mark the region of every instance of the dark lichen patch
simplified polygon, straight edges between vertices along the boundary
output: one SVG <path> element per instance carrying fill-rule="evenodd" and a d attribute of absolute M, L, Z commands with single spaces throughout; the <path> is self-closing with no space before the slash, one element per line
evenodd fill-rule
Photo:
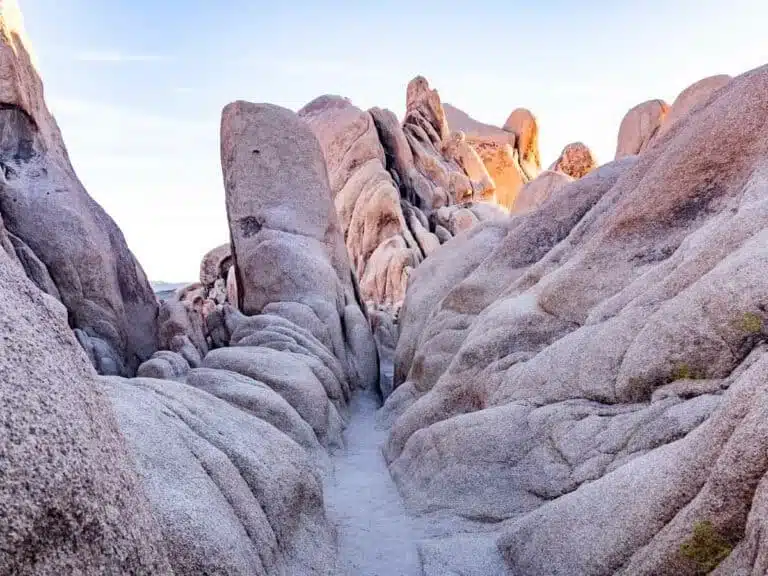
<path fill-rule="evenodd" d="M 252 216 L 248 216 L 239 220 L 239 223 L 242 235 L 246 238 L 251 237 L 255 235 L 261 230 L 263 226 L 263 222 L 258 218 Z"/>
<path fill-rule="evenodd" d="M 705 520 L 694 524 L 692 536 L 680 545 L 680 551 L 683 556 L 696 564 L 696 574 L 710 574 L 730 554 L 733 548 L 731 544 L 717 531 L 712 522 Z"/>

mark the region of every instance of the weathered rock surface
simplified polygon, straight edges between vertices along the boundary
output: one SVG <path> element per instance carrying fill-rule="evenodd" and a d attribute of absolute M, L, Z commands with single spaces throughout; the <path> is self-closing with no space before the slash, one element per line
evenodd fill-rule
<path fill-rule="evenodd" d="M 59 130 L 44 101 L 42 83 L 31 61 L 25 45 L 21 19 L 14 1 L 5 1 L 0 19 L 0 124 L 0 160 L 3 176 L 0 182 L 0 212 L 30 277 L 45 291 L 59 297 L 68 310 L 69 324 L 99 343 L 94 348 L 104 355 L 92 359 L 96 367 L 113 373 L 132 374 L 156 349 L 155 319 L 157 312 L 157 303 L 143 271 L 129 250 L 122 234 L 113 221 L 87 193 L 79 181 L 71 165 Z"/>
<path fill-rule="evenodd" d="M 510 210 L 516 214 L 524 214 L 529 213 L 537 209 L 545 203 L 559 188 L 568 183 L 573 181 L 573 178 L 561 171 L 546 170 L 540 173 L 538 177 L 521 188 Z"/>
<path fill-rule="evenodd" d="M 465 521 L 464 534 L 493 535 L 510 574 L 685 574 L 759 574 L 766 568 L 761 546 L 765 519 L 764 485 L 768 476 L 763 389 L 768 376 L 764 343 L 768 284 L 765 279 L 768 174 L 765 170 L 768 67 L 746 73 L 711 93 L 644 152 L 598 168 L 579 180 L 562 185 L 535 212 L 503 221 L 483 223 L 439 249 L 413 272 L 399 320 L 400 334 L 395 360 L 395 390 L 387 401 L 382 420 L 394 422 L 385 455 L 409 507 L 421 515 Z M 462 539 L 451 531 L 430 549 L 448 557 Z"/>
<path fill-rule="evenodd" d="M 597 159 L 589 148 L 584 144 L 580 142 L 576 142 L 567 145 L 563 150 L 558 158 L 550 168 L 550 170 L 564 173 L 574 179 L 579 179 L 595 169 L 598 165 Z"/>
<path fill-rule="evenodd" d="M 97 386 L 91 365 L 67 324 L 67 312 L 61 304 L 35 287 L 24 275 L 22 268 L 0 249 L 0 457 L 0 574 L 24 576 L 127 574 L 171 574 L 159 532 L 108 403 Z"/>
<path fill-rule="evenodd" d="M 157 519 L 161 526 L 170 561 L 177 575 L 209 574 L 328 574 L 334 572 L 335 558 L 332 529 L 327 523 L 323 507 L 321 482 L 303 448 L 270 424 L 223 400 L 184 384 L 167 381 L 137 378 L 132 380 L 104 379 L 104 386 L 115 407 L 121 428 L 132 449 Z M 230 385 L 223 394 L 235 393 Z"/>

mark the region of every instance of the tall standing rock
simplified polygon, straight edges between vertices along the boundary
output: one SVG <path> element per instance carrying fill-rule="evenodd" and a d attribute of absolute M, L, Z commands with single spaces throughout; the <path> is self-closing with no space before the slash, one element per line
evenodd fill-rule
<path fill-rule="evenodd" d="M 459 202 L 471 199 L 473 195 L 473 188 L 469 178 L 453 158 L 445 158 L 444 151 L 450 135 L 450 131 L 444 110 L 438 92 L 430 88 L 429 84 L 424 77 L 418 76 L 408 84 L 406 98 L 406 112 L 403 124 L 403 129 L 413 155 L 415 168 L 425 177 L 428 185 L 416 191 L 419 197 L 413 199 L 416 207 L 428 211 Z"/>
<path fill-rule="evenodd" d="M 360 305 L 329 186 L 324 156 L 318 142 L 308 125 L 292 112 L 276 106 L 238 101 L 229 105 L 223 110 L 221 132 L 222 165 L 240 310 L 249 315 L 259 314 L 270 304 L 297 303 L 322 322 L 312 333 L 319 339 L 331 337 L 333 353 L 344 363 L 353 382 L 365 388 L 377 382 L 378 372 L 375 344 Z"/>
<path fill-rule="evenodd" d="M 536 178 L 541 169 L 541 164 L 538 143 L 538 126 L 536 118 L 533 113 L 524 108 L 518 108 L 512 112 L 503 126 L 504 130 L 515 135 L 515 146 L 518 152 L 520 165 L 529 182 Z"/>
<path fill-rule="evenodd" d="M 76 329 L 96 368 L 103 373 L 131 374 L 156 348 L 156 327 L 157 303 L 143 271 L 129 250 L 121 232 L 104 210 L 87 194 L 71 166 L 58 126 L 45 105 L 42 84 L 25 46 L 21 16 L 14 0 L 4 0 L 0 17 L 0 200 L 0 213 L 29 276 L 44 290 L 51 293 L 51 283 L 68 312 L 70 326 Z"/>
<path fill-rule="evenodd" d="M 59 302 L 39 291 L 0 248 L 0 436 L 0 575 L 24 576 L 130 574 L 172 574 L 162 551 L 162 540 L 119 433 L 111 408 L 96 384 L 92 369 L 66 323 L 66 312 Z"/>

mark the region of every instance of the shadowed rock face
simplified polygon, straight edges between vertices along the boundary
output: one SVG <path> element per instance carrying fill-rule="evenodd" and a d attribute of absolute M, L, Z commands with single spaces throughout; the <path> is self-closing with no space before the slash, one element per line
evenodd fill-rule
<path fill-rule="evenodd" d="M 96 368 L 107 374 L 133 374 L 139 364 L 156 350 L 155 318 L 157 313 L 157 303 L 143 271 L 129 250 L 121 232 L 101 207 L 88 196 L 72 169 L 58 128 L 43 99 L 43 87 L 24 45 L 20 17 L 13 2 L 5 2 L 0 22 L 0 212 L 27 274 L 43 290 L 59 298 L 66 307 L 70 326 L 80 330 L 80 337 Z"/>
<path fill-rule="evenodd" d="M 401 331 L 395 357 L 395 390 L 386 403 L 384 418 L 395 422 L 385 453 L 400 489 L 413 511 L 461 518 L 469 524 L 468 533 L 494 534 L 509 571 L 516 574 L 700 574 L 717 566 L 716 574 L 756 574 L 764 572 L 765 486 L 768 462 L 763 394 L 768 371 L 764 346 L 767 299 L 765 229 L 768 224 L 767 120 L 768 68 L 760 68 L 729 81 L 681 118 L 669 132 L 644 152 L 604 166 L 560 188 L 533 214 L 479 226 L 435 253 L 414 272 L 400 318 Z M 694 552 L 702 539 L 727 551 L 716 559 Z M 447 558 L 460 539 L 451 536 L 435 552 Z"/>
<path fill-rule="evenodd" d="M 23 269 L 0 248 L 0 456 L 0 574 L 27 576 L 126 574 L 172 574 L 166 559 L 159 531 L 139 483 L 107 400 L 98 388 L 91 365 L 67 325 L 67 312 L 59 302 L 39 290 L 25 277 Z"/>

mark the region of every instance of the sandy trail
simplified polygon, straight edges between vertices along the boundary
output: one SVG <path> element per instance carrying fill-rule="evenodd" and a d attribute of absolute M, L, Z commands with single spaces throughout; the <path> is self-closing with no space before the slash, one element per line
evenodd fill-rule
<path fill-rule="evenodd" d="M 376 429 L 377 399 L 371 391 L 359 390 L 350 404 L 350 421 L 345 433 L 346 448 L 333 455 L 334 477 L 326 479 L 325 490 L 326 506 L 330 520 L 337 527 L 339 535 L 339 554 L 344 574 L 351 576 L 422 576 L 422 568 L 416 544 L 418 539 L 412 520 L 406 513 L 402 500 L 390 475 L 380 449 L 387 437 L 387 431 Z"/>

